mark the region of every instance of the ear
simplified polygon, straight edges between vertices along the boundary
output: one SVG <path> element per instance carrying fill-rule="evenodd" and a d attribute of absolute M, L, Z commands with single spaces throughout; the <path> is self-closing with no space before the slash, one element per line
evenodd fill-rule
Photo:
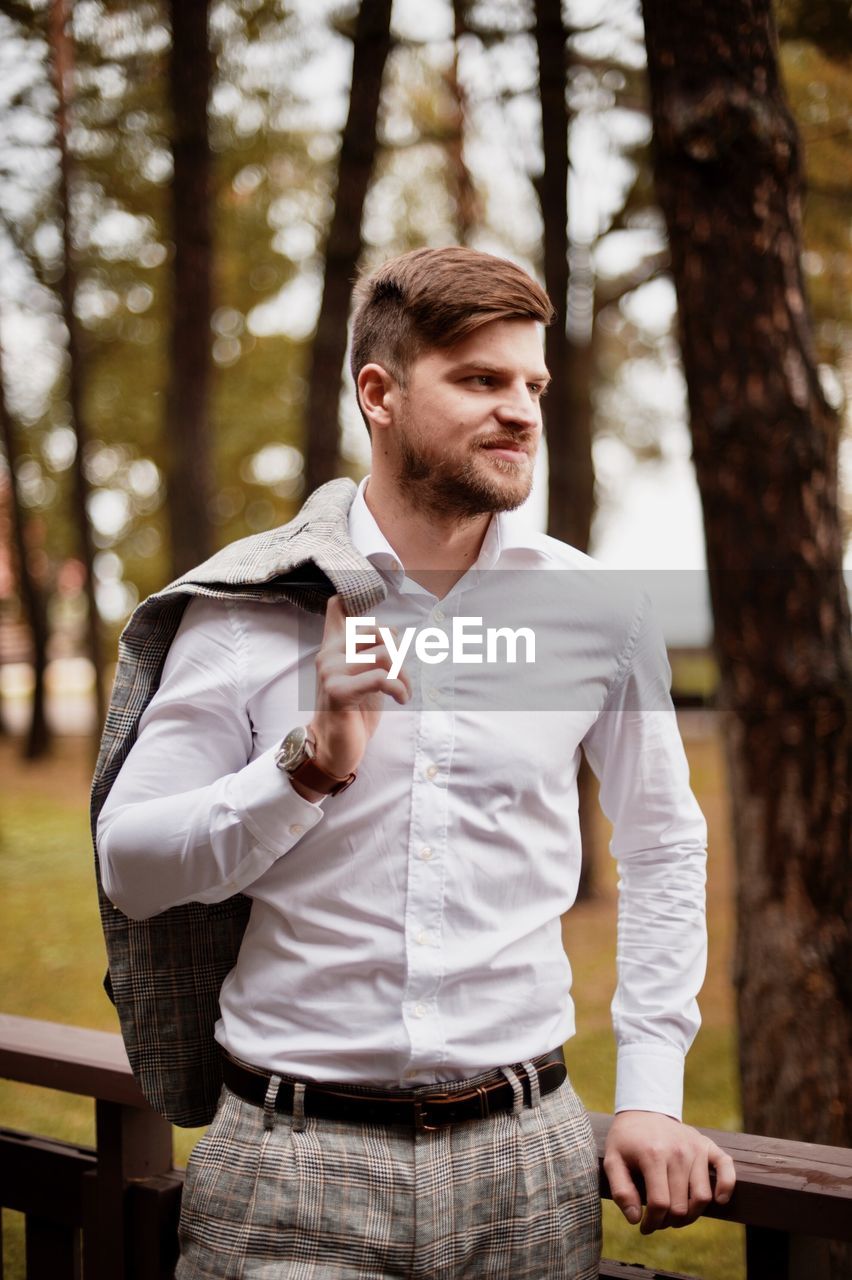
<path fill-rule="evenodd" d="M 362 367 L 358 375 L 357 390 L 360 406 L 372 429 L 380 430 L 391 425 L 393 420 L 393 402 L 395 394 L 399 390 L 397 380 L 382 366 L 376 363 L 371 363 Z"/>

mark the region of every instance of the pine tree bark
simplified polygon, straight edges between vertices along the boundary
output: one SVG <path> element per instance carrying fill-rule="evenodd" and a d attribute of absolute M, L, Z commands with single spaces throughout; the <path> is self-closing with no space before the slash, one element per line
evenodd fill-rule
<path fill-rule="evenodd" d="M 545 358 L 552 379 L 544 406 L 549 464 L 548 533 L 584 550 L 588 547 L 594 498 L 590 414 L 586 411 L 588 374 L 582 353 L 570 342 L 566 328 L 569 280 L 568 208 L 568 145 L 570 121 L 567 100 L 567 33 L 562 14 L 561 0 L 534 0 L 534 30 L 538 54 L 544 166 L 536 185 L 542 212 L 545 285 L 558 317 L 545 333 Z"/>
<path fill-rule="evenodd" d="M 590 352 L 569 340 L 566 326 L 570 277 L 568 223 L 569 130 L 570 122 L 567 100 L 567 36 L 560 0 L 534 0 L 534 29 L 538 55 L 544 165 L 536 184 L 542 213 L 545 286 L 558 315 L 545 334 L 545 359 L 551 379 L 544 405 L 549 469 L 547 533 L 584 551 L 588 549 L 594 503 L 594 479 L 591 449 L 591 379 Z M 600 851 L 596 834 L 597 803 L 593 776 L 584 757 L 578 778 L 579 806 L 583 854 L 578 901 L 594 896 Z"/>
<path fill-rule="evenodd" d="M 852 1047 L 852 958 L 848 922 L 852 915 L 850 839 L 852 648 L 848 602 L 842 578 L 842 540 L 837 498 L 838 421 L 825 402 L 817 375 L 800 260 L 802 187 L 797 134 L 780 83 L 769 0 L 723 0 L 709 7 L 700 0 L 644 0 L 657 188 L 668 227 L 697 476 L 703 504 L 709 576 L 726 719 L 738 876 L 737 984 L 744 1125 L 748 1130 L 823 1143 L 852 1145 L 847 1076 Z"/>
<path fill-rule="evenodd" d="M 34 683 L 30 722 L 25 741 L 23 753 L 26 759 L 37 759 L 48 753 L 51 741 L 45 710 L 45 677 L 47 661 L 48 629 L 47 603 L 44 591 L 32 571 L 29 561 L 29 550 L 26 533 L 26 523 L 17 484 L 17 470 L 20 456 L 15 427 L 10 414 L 5 392 L 2 351 L 0 349 L 0 434 L 9 469 L 9 494 L 10 516 L 20 595 L 30 631 Z"/>
<path fill-rule="evenodd" d="M 446 145 L 448 162 L 450 192 L 453 199 L 457 240 L 460 245 L 470 245 L 475 230 L 481 219 L 481 209 L 475 183 L 466 161 L 464 151 L 467 117 L 467 95 L 459 75 L 459 42 L 468 29 L 468 13 L 471 0 L 453 0 L 454 34 L 452 57 L 446 80 L 452 103 L 452 117 L 450 137 Z"/>
<path fill-rule="evenodd" d="M 383 75 L 391 44 L 390 26 L 391 0 L 361 0 L 354 33 L 353 68 L 348 113 L 341 140 L 335 202 L 326 244 L 324 281 L 317 326 L 311 353 L 305 419 L 305 486 L 308 493 L 337 475 L 339 444 L 339 405 L 343 364 L 347 342 L 347 324 L 351 291 L 362 248 L 361 230 L 363 210 L 377 150 L 377 125 Z"/>
<path fill-rule="evenodd" d="M 170 460 L 167 490 L 173 575 L 177 576 L 209 556 L 215 547 L 209 506 L 213 488 L 209 415 L 211 368 L 212 248 L 211 209 L 211 157 L 208 134 L 208 105 L 212 66 L 208 34 L 208 0 L 170 0 L 169 8 L 172 42 L 169 64 L 169 90 L 172 120 L 173 177 L 172 182 L 173 293 L 165 428 Z"/>
<path fill-rule="evenodd" d="M 56 138 L 59 155 L 59 181 L 58 200 L 63 246 L 63 270 L 58 284 L 62 313 L 67 333 L 68 367 L 68 407 L 76 444 L 73 466 L 73 513 L 77 534 L 79 555 L 85 570 L 84 588 L 87 604 L 87 647 L 94 674 L 96 724 L 95 741 L 99 738 L 105 715 L 104 667 L 100 619 L 95 592 L 94 560 L 95 548 L 88 507 L 91 488 L 85 472 L 86 452 L 90 436 L 83 403 L 83 364 L 79 326 L 74 307 L 76 287 L 69 201 L 71 162 L 68 145 L 67 92 L 73 72 L 73 50 L 68 30 L 69 0 L 51 0 L 48 21 L 50 54 L 56 95 Z"/>

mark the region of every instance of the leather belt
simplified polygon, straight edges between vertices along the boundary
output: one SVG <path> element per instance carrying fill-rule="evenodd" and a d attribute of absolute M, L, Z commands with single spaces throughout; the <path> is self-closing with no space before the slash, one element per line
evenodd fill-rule
<path fill-rule="evenodd" d="M 343 1089 L 333 1083 L 304 1082 L 304 1111 L 306 1116 L 361 1124 L 402 1125 L 412 1129 L 430 1131 L 449 1125 L 483 1119 L 493 1114 L 513 1110 L 515 1094 L 508 1080 L 502 1077 L 449 1092 L 441 1089 L 384 1090 L 347 1086 Z M 224 1083 L 232 1092 L 251 1104 L 263 1107 L 272 1075 L 237 1062 L 226 1054 L 223 1069 Z M 562 1084 L 567 1074 L 562 1047 L 531 1061 L 538 1074 L 541 1096 L 550 1093 Z M 294 1081 L 283 1079 L 273 1105 L 278 1112 L 293 1113 Z M 515 1064 L 512 1069 L 522 1083 L 525 1105 L 531 1105 L 530 1082 L 523 1065 Z"/>

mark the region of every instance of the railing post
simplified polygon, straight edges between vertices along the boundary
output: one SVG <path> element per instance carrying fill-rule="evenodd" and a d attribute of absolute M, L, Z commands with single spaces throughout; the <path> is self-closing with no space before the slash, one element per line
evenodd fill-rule
<path fill-rule="evenodd" d="M 25 1225 L 26 1280 L 81 1280 L 81 1242 L 79 1229 L 28 1213 Z"/>
<path fill-rule="evenodd" d="M 132 1280 L 172 1280 L 178 1257 L 178 1227 L 183 1179 L 181 1170 L 129 1184 L 128 1188 L 126 1225 L 133 1255 L 131 1272 Z"/>
<path fill-rule="evenodd" d="M 746 1230 L 746 1280 L 788 1280 L 790 1257 L 790 1238 L 788 1234 L 778 1230 L 760 1227 L 748 1226 Z"/>
<path fill-rule="evenodd" d="M 789 1234 L 780 1230 L 746 1226 L 746 1280 L 831 1280 L 830 1246 L 827 1239 L 809 1236 Z"/>
<path fill-rule="evenodd" d="M 812 1236 L 790 1235 L 790 1265 L 789 1276 L 790 1280 L 830 1280 L 832 1270 L 830 1253 L 831 1247 L 829 1240 Z"/>
<path fill-rule="evenodd" d="M 125 1216 L 125 1187 L 130 1179 L 143 1179 L 170 1172 L 172 1165 L 172 1135 L 169 1123 L 151 1110 L 98 1100 L 96 1104 L 96 1135 L 98 1164 L 94 1190 L 94 1203 L 89 1201 L 90 1224 L 86 1232 L 86 1280 L 114 1280 L 125 1275 L 133 1261 Z"/>

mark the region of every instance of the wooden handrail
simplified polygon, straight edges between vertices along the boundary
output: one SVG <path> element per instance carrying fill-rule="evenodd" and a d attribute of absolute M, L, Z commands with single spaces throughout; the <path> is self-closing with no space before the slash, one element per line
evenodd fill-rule
<path fill-rule="evenodd" d="M 146 1107 L 147 1103 L 132 1074 L 122 1040 L 119 1034 L 0 1013 L 0 1078 L 32 1084 L 128 1106 Z"/>
<path fill-rule="evenodd" d="M 0 1077 L 93 1097 L 98 1107 L 98 1160 L 109 1173 L 102 1186 L 119 1194 L 122 1186 L 132 1185 L 138 1201 L 136 1212 L 147 1212 L 148 1231 L 158 1215 L 176 1213 L 174 1195 L 179 1195 L 179 1174 L 166 1178 L 171 1166 L 170 1132 L 165 1122 L 151 1111 L 132 1075 L 120 1035 L 9 1015 L 0 1015 Z M 700 1129 L 734 1158 L 738 1184 L 728 1206 L 710 1206 L 706 1214 L 748 1227 L 748 1277 L 807 1277 L 812 1280 L 826 1273 L 815 1259 L 825 1240 L 852 1240 L 852 1150 L 748 1134 Z M 601 1195 L 610 1196 L 601 1161 L 612 1116 L 590 1113 L 600 1161 Z M 636 1270 L 614 1261 L 601 1265 L 601 1276 L 634 1276 Z M 112 1214 L 121 1217 L 120 1201 L 116 1199 Z M 161 1242 L 174 1229 L 169 1218 Z M 150 1192 L 151 1204 L 139 1197 Z M 760 1263 L 771 1255 L 779 1261 Z"/>
<path fill-rule="evenodd" d="M 736 1166 L 737 1183 L 733 1196 L 727 1205 L 710 1205 L 705 1212 L 707 1216 L 756 1227 L 852 1241 L 852 1150 L 756 1135 L 723 1131 L 703 1127 L 699 1129 L 731 1156 Z M 591 1119 L 601 1162 L 612 1116 L 591 1112 Z M 602 1193 L 606 1199 L 611 1196 L 602 1171 Z"/>

